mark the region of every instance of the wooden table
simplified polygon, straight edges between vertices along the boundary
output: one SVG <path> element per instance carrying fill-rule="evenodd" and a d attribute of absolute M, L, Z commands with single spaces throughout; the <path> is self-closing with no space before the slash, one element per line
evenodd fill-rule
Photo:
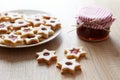
<path fill-rule="evenodd" d="M 1 0 L 0 3 L 0 11 L 5 11 L 19 9 L 31 9 L 40 10 L 44 11 L 49 12 L 61 19 L 62 25 L 62 33 L 57 37 L 53 40 L 49 42 L 42 45 L 37 46 L 28 48 L 17 49 L 13 49 L 5 48 L 0 47 L 0 80 L 120 80 L 120 30 L 120 26 L 119 28 L 120 20 L 120 15 L 119 17 L 120 11 L 119 9 L 120 5 L 119 6 L 120 1 L 118 0 L 58 0 L 29 0 L 9 0 L 11 1 L 5 0 Z M 75 31 L 69 33 L 67 32 L 71 30 L 74 29 L 70 26 L 75 24 L 75 16 L 80 6 L 85 5 L 87 4 L 94 4 L 103 6 L 108 8 L 111 9 L 114 15 L 117 19 L 116 20 L 112 26 L 110 34 L 110 38 L 108 40 L 101 42 L 93 43 L 80 40 L 78 38 Z M 78 46 L 83 46 L 88 53 L 86 56 L 88 57 L 83 59 L 80 62 L 82 70 L 81 72 L 78 72 L 74 75 L 61 75 L 60 70 L 56 68 L 55 64 L 53 64 L 49 66 L 43 65 L 39 65 L 36 60 L 36 56 L 35 53 L 39 51 L 41 51 L 46 48 L 51 50 L 55 50 L 57 51 L 58 61 L 64 58 L 64 52 L 63 54 L 65 48 L 74 47 L 80 47 Z"/>

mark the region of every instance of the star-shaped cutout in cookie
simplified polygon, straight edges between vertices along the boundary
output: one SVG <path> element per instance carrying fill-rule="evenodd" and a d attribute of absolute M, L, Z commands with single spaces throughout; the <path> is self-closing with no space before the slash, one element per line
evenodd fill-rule
<path fill-rule="evenodd" d="M 41 52 L 38 52 L 36 53 L 38 57 L 37 58 L 38 63 L 40 63 L 44 62 L 48 64 L 48 65 L 51 64 L 52 61 L 56 61 L 57 60 L 57 56 L 54 54 L 57 52 L 53 51 L 52 51 L 45 49 Z"/>
<path fill-rule="evenodd" d="M 67 73 L 74 74 L 75 74 L 76 69 L 77 70 L 81 70 L 80 65 L 78 62 L 77 63 L 75 59 L 66 59 L 65 57 L 65 59 L 59 62 L 57 62 L 56 67 L 60 69 L 61 69 L 61 74 Z"/>
<path fill-rule="evenodd" d="M 83 47 L 79 47 L 81 48 L 74 48 L 65 50 L 64 53 L 65 53 L 67 58 L 70 59 L 71 59 L 75 58 L 76 60 L 81 59 L 79 58 L 85 56 L 87 52 L 83 50 Z"/>

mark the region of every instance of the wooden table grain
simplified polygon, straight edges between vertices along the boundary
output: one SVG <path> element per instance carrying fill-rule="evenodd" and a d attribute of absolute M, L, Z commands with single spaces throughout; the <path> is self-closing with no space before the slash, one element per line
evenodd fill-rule
<path fill-rule="evenodd" d="M 60 18 L 62 25 L 62 30 L 61 34 L 51 41 L 42 45 L 37 46 L 28 48 L 15 49 L 5 48 L 0 47 L 0 80 L 120 80 L 120 29 L 120 4 L 119 6 L 120 1 L 118 0 L 18 0 L 9 0 L 11 1 L 5 0 L 0 0 L 0 12 L 5 11 L 21 9 L 27 9 L 40 10 L 44 11 L 49 12 Z M 86 5 L 90 4 L 93 4 L 102 6 L 110 9 L 113 13 L 116 20 L 113 25 L 112 25 L 109 39 L 101 42 L 92 43 L 81 40 L 77 37 L 76 32 L 75 30 L 69 33 L 68 32 L 73 29 L 75 28 L 70 26 L 75 25 L 75 16 L 80 6 Z M 75 75 L 61 75 L 60 70 L 56 68 L 55 63 L 49 66 L 45 65 L 39 65 L 36 60 L 36 52 L 41 51 L 46 48 L 50 50 L 55 50 L 57 51 L 56 55 L 58 56 L 58 61 L 64 58 L 64 50 L 65 48 L 74 47 L 80 47 L 78 46 L 83 46 L 87 52 L 88 52 L 86 56 L 88 58 L 84 58 L 78 62 L 81 64 L 82 71 L 81 72 L 77 71 Z"/>

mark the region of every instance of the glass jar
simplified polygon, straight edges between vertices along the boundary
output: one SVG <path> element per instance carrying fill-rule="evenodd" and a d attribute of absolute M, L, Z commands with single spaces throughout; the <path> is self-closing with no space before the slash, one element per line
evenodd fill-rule
<path fill-rule="evenodd" d="M 109 9 L 103 8 L 93 5 L 94 6 L 86 6 L 81 8 L 79 13 L 78 14 L 76 18 L 77 20 L 76 19 L 77 23 L 77 33 L 80 39 L 88 41 L 100 41 L 108 39 L 110 30 L 110 28 L 115 19 L 112 17 L 113 15 Z"/>
<path fill-rule="evenodd" d="M 98 29 L 94 29 L 85 27 L 80 26 L 82 27 L 77 28 L 77 33 L 79 38 L 83 40 L 90 41 L 99 41 L 106 40 L 109 36 L 109 28 L 107 28 L 107 30 L 100 29 L 102 30 Z"/>

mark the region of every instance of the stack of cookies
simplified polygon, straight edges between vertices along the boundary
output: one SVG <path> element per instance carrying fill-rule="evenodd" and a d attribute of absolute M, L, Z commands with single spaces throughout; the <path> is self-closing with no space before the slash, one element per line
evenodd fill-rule
<path fill-rule="evenodd" d="M 54 35 L 55 31 L 59 29 L 60 27 L 61 29 L 61 25 L 60 22 L 56 17 L 52 17 L 48 15 L 40 14 L 28 15 L 27 17 L 27 15 L 15 12 L 7 12 L 3 13 L 0 13 L 0 44 L 8 45 L 10 46 L 27 45 L 34 44 L 38 43 L 44 39 L 46 39 L 53 35 Z"/>

